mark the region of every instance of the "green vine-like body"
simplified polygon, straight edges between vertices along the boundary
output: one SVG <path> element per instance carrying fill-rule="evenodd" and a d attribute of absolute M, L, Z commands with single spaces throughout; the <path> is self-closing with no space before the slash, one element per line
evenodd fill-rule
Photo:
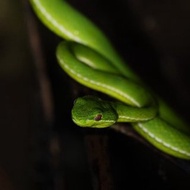
<path fill-rule="evenodd" d="M 64 1 L 60 0 L 31 0 L 31 3 L 37 15 L 46 26 L 56 34 L 66 40 L 59 44 L 56 53 L 58 62 L 65 72 L 78 82 L 92 89 L 99 91 L 112 97 L 117 100 L 111 102 L 92 96 L 87 96 L 77 99 L 72 110 L 72 120 L 78 125 L 84 127 L 91 127 L 102 128 L 111 126 L 116 122 L 130 122 L 136 131 L 153 145 L 166 153 L 179 158 L 190 159 L 190 128 L 180 120 L 164 102 L 145 87 L 140 80 L 123 61 L 119 56 L 105 36 L 99 29 L 84 16 Z"/>

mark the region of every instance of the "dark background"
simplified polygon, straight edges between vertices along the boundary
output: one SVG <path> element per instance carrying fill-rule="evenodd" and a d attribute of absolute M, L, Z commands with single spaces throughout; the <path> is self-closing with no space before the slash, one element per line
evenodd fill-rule
<path fill-rule="evenodd" d="M 88 90 L 79 85 L 69 78 L 59 67 L 55 58 L 55 48 L 61 40 L 42 25 L 33 13 L 27 1 L 21 0 L 0 0 L 0 106 L 0 189 L 6 190 L 45 189 L 59 190 L 98 189 L 108 190 L 113 189 L 121 190 L 126 189 L 135 189 L 140 185 L 141 189 L 160 189 L 173 190 L 190 188 L 190 163 L 176 159 L 171 158 L 161 154 L 132 136 L 128 137 L 111 129 L 99 130 L 82 129 L 74 125 L 70 118 L 70 111 L 74 98 L 80 94 L 84 94 Z M 70 3 L 92 20 L 103 30 L 126 61 L 133 69 L 155 92 L 161 96 L 185 119 L 189 122 L 190 92 L 190 74 L 190 2 L 186 0 L 153 0 L 119 0 L 115 2 L 104 0 L 69 0 Z"/>

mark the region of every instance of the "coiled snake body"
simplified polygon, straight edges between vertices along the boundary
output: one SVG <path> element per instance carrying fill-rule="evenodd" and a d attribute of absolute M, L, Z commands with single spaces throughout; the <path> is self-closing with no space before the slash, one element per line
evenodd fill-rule
<path fill-rule="evenodd" d="M 74 122 L 78 125 L 84 127 L 93 127 L 102 128 L 111 126 L 116 122 L 130 122 L 136 131 L 153 145 L 166 153 L 179 158 L 186 159 L 190 159 L 190 128 L 180 120 L 164 102 L 145 87 L 140 80 L 124 62 L 119 56 L 105 36 L 99 29 L 80 13 L 64 1 L 60 0 L 31 0 L 31 3 L 36 13 L 43 23 L 51 30 L 66 41 L 59 43 L 56 53 L 58 62 L 65 72 L 78 82 L 88 87 L 113 97 L 116 101 L 103 101 L 102 99 L 92 96 L 86 96 L 77 99 L 72 110 L 72 117 Z"/>

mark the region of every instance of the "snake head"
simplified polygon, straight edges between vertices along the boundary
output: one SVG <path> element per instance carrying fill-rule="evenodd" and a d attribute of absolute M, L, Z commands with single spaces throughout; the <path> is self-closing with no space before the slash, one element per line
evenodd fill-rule
<path fill-rule="evenodd" d="M 72 110 L 72 118 L 73 122 L 77 124 L 79 126 L 84 127 L 103 128 L 108 127 L 114 124 L 117 120 L 117 114 L 110 104 L 108 102 L 104 101 L 99 98 L 92 96 L 84 96 L 86 97 L 81 97 L 76 99 Z"/>

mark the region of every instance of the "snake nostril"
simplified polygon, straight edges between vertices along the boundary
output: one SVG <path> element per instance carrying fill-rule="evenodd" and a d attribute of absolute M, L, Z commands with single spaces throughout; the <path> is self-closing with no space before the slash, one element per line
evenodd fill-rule
<path fill-rule="evenodd" d="M 99 114 L 95 116 L 94 120 L 96 121 L 100 121 L 102 118 L 102 114 Z"/>

